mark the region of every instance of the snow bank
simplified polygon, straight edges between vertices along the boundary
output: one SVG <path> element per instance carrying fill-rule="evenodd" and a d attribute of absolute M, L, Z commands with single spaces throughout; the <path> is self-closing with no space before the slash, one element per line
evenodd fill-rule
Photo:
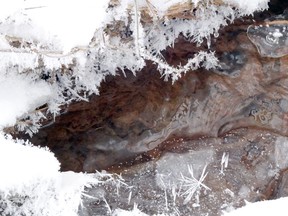
<path fill-rule="evenodd" d="M 254 215 L 269 216 L 273 215 L 282 216 L 286 216 L 288 211 L 288 197 L 284 197 L 286 198 L 282 198 L 275 200 L 265 201 L 253 203 L 249 203 L 244 207 L 238 209 L 234 211 L 228 213 L 224 213 L 223 216 L 241 216 Z"/>
<path fill-rule="evenodd" d="M 51 86 L 43 81 L 33 82 L 30 78 L 23 75 L 15 75 L 11 74 L 10 76 L 4 75 L 0 73 L 0 102 L 1 106 L 0 119 L 0 129 L 7 127 L 12 126 L 16 124 L 16 120 L 23 115 L 46 103 L 52 96 L 52 91 Z"/>
<path fill-rule="evenodd" d="M 15 140 L 10 136 L 4 135 L 1 131 L 4 127 L 13 126 L 19 117 L 33 110 L 37 107 L 47 102 L 52 96 L 53 91 L 51 86 L 47 82 L 33 80 L 33 76 L 23 74 L 11 73 L 8 75 L 1 71 L 0 76 L 0 102 L 1 106 L 0 119 L 0 171 L 1 175 L 0 180 L 0 215 L 5 216 L 11 215 L 15 216 L 30 215 L 32 211 L 34 216 L 76 216 L 77 214 L 83 191 L 85 186 L 92 184 L 97 184 L 99 180 L 94 176 L 81 173 L 65 172 L 60 172 L 60 164 L 53 154 L 46 148 L 40 148 L 22 140 Z"/>
<path fill-rule="evenodd" d="M 0 11 L 0 21 L 3 21 L 0 27 L 0 33 L 4 34 L 8 34 L 15 37 L 23 38 L 29 41 L 40 40 L 43 42 L 59 44 L 55 47 L 64 51 L 70 51 L 73 47 L 82 46 L 87 46 L 94 35 L 96 29 L 100 28 L 105 18 L 105 11 L 108 5 L 109 0 L 103 0 L 99 1 L 91 0 L 85 0 L 84 4 L 82 0 L 75 0 L 71 1 L 67 0 L 63 0 L 59 1 L 55 0 L 12 0 L 2 5 Z M 4 20 L 9 16 L 10 16 L 8 20 Z"/>
<path fill-rule="evenodd" d="M 0 169 L 1 173 L 0 184 L 0 215 L 4 216 L 12 215 L 14 216 L 31 215 L 31 211 L 36 216 L 76 216 L 84 190 L 84 187 L 93 184 L 98 184 L 98 180 L 95 176 L 81 173 L 67 172 L 59 172 L 60 164 L 54 156 L 48 149 L 35 147 L 30 143 L 19 140 L 14 140 L 9 136 L 5 136 L 0 133 L 0 150 L 1 154 L 0 161 Z"/>
<path fill-rule="evenodd" d="M 11 136 L 6 137 L 2 134 L 0 134 L 0 150 L 1 154 L 0 161 L 0 169 L 2 174 L 0 180 L 0 188 L 1 192 L 8 193 L 9 191 L 13 191 L 21 194 L 22 190 L 28 185 L 35 181 L 39 181 L 39 179 L 52 178 L 56 177 L 60 168 L 60 164 L 51 152 L 47 149 L 35 147 L 28 143 L 20 140 L 13 140 Z"/>
<path fill-rule="evenodd" d="M 262 10 L 267 9 L 268 2 L 271 0 L 225 0 L 222 2 L 236 6 L 240 9 L 240 10 L 245 11 L 246 14 L 252 14 L 253 12 Z"/>
<path fill-rule="evenodd" d="M 138 208 L 136 204 L 134 204 L 134 208 L 130 211 L 125 210 L 118 208 L 114 210 L 116 211 L 113 211 L 112 216 L 148 216 L 148 215 L 144 213 L 140 210 Z"/>

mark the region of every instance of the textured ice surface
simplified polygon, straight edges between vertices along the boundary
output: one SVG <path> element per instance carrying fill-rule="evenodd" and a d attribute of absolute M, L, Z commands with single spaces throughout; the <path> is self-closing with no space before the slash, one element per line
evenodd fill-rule
<path fill-rule="evenodd" d="M 191 152 L 183 154 L 169 153 L 164 156 L 158 161 L 156 162 L 157 166 L 156 182 L 158 186 L 163 187 L 163 183 L 165 185 L 181 186 L 178 184 L 180 178 L 183 174 L 187 173 L 187 167 L 190 166 L 193 168 L 193 173 L 195 178 L 198 180 L 205 166 L 212 162 L 215 156 L 215 153 L 213 149 L 207 149 L 207 150 Z"/>
<path fill-rule="evenodd" d="M 278 197 L 286 195 L 287 186 L 286 182 L 287 176 L 285 169 L 285 151 L 273 154 L 277 148 L 281 148 L 281 138 L 270 133 L 266 132 L 261 133 L 257 130 L 240 129 L 221 138 L 203 138 L 198 140 L 177 142 L 174 143 L 175 147 L 162 155 L 160 159 L 123 169 L 122 176 L 126 185 L 122 184 L 118 188 L 112 185 L 105 185 L 101 188 L 94 188 L 87 191 L 88 195 L 96 197 L 95 201 L 88 199 L 83 200 L 84 208 L 79 211 L 79 216 L 102 215 L 110 215 L 109 211 L 113 212 L 117 208 L 132 210 L 135 202 L 140 210 L 146 214 L 151 215 L 159 214 L 170 215 L 201 215 L 218 216 L 227 211 L 245 204 L 244 200 L 251 202 Z M 223 154 L 229 155 L 226 166 L 222 169 Z M 194 193 L 190 200 L 187 198 L 189 192 Z M 203 173 L 203 168 L 205 177 L 202 182 L 200 180 Z M 193 172 L 189 171 L 189 166 L 193 168 Z M 199 183 L 201 183 L 210 189 L 207 189 Z M 103 193 L 103 198 L 98 196 Z M 280 163 L 281 168 L 277 167 Z M 281 187 L 281 191 L 277 188 Z M 197 189 L 193 187 L 200 187 Z"/>
<path fill-rule="evenodd" d="M 288 54 L 288 21 L 284 20 L 278 20 L 280 21 L 276 21 L 268 22 L 262 25 L 252 25 L 248 27 L 247 32 L 248 38 L 254 43 L 258 50 L 261 56 L 266 57 L 278 58 L 284 56 Z"/>
<path fill-rule="evenodd" d="M 282 169 L 288 166 L 288 157 L 287 159 L 288 151 L 288 138 L 286 137 L 280 137 L 276 140 L 275 149 L 275 161 L 277 165 L 280 169 Z"/>

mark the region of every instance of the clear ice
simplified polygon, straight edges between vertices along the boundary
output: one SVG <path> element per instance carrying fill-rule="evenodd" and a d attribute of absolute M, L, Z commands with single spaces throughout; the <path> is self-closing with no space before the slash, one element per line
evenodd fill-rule
<path fill-rule="evenodd" d="M 258 51 L 261 56 L 266 57 L 278 58 L 281 57 L 288 55 L 288 21 L 286 20 L 277 20 L 275 21 L 265 23 L 267 24 L 261 25 L 250 25 L 247 30 L 247 34 L 252 43 L 256 46 Z"/>

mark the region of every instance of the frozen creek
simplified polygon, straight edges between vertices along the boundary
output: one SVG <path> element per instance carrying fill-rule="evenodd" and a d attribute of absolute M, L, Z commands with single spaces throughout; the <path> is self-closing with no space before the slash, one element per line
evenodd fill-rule
<path fill-rule="evenodd" d="M 242 206 L 245 200 L 250 202 L 287 196 L 288 190 L 288 112 L 288 56 L 280 54 L 278 49 L 273 51 L 270 45 L 267 53 L 265 47 L 261 47 L 263 35 L 251 28 L 257 29 L 250 19 L 235 22 L 220 32 L 219 38 L 212 40 L 211 49 L 216 51 L 222 67 L 214 71 L 200 70 L 188 73 L 173 85 L 161 79 L 155 67 L 150 64 L 135 77 L 128 72 L 125 77 L 121 75 L 107 79 L 101 88 L 100 96 L 93 96 L 89 103 L 83 102 L 73 103 L 56 121 L 52 126 L 44 128 L 32 138 L 32 143 L 40 145 L 48 145 L 62 164 L 62 170 L 67 170 L 91 172 L 102 169 L 121 174 L 125 184 L 119 183 L 119 188 L 108 184 L 87 190 L 88 194 L 96 198 L 84 200 L 80 215 L 109 215 L 109 211 L 117 208 L 132 209 L 136 202 L 139 209 L 148 214 L 167 213 L 173 215 L 221 215 L 222 211 Z M 174 65 L 185 61 L 199 48 L 180 37 L 174 48 L 162 52 L 168 63 Z M 250 30 L 247 37 L 247 28 L 252 24 Z"/>

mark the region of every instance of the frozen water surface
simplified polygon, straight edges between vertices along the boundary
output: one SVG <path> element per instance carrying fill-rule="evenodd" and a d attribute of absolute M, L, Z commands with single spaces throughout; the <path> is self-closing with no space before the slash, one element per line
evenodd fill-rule
<path fill-rule="evenodd" d="M 248 27 L 247 33 L 250 40 L 254 43 L 258 50 L 261 56 L 277 58 L 282 57 L 288 54 L 288 21 L 286 20 L 281 20 L 277 21 L 268 22 L 264 25 L 252 25 Z"/>

